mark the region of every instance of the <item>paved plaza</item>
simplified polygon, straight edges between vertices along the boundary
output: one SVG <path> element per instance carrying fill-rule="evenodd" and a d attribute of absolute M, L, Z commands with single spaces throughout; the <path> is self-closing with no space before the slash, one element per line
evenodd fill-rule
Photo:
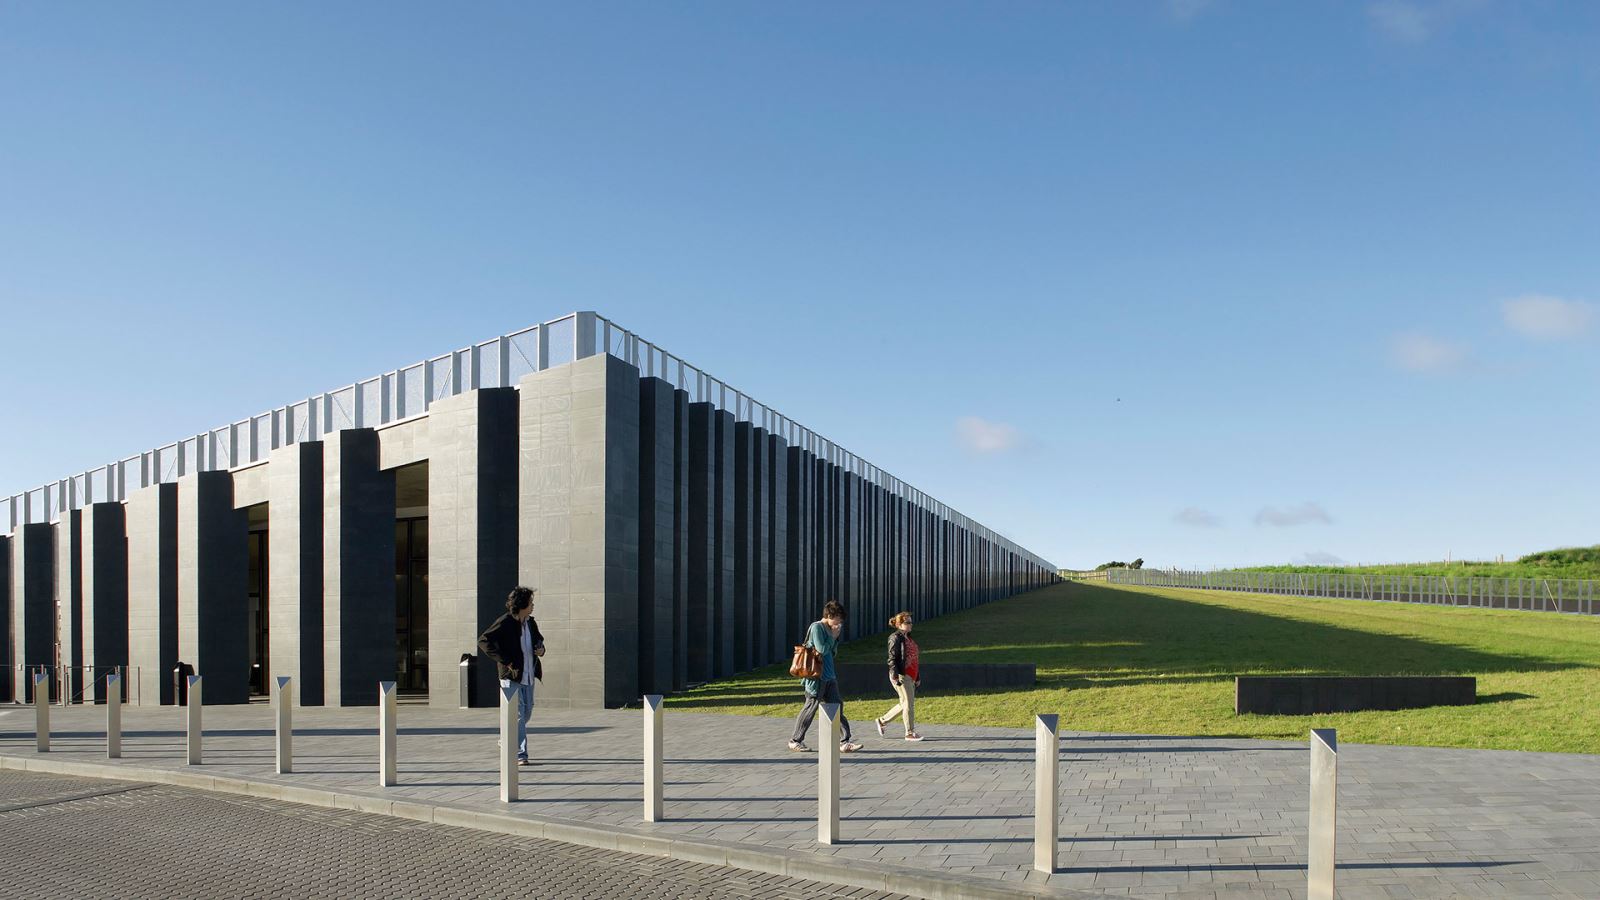
<path fill-rule="evenodd" d="M 785 720 L 669 712 L 666 716 L 666 823 L 641 823 L 641 714 L 636 710 L 570 712 L 537 710 L 530 744 L 539 763 L 521 771 L 521 803 L 497 803 L 494 711 L 400 706 L 399 786 L 378 787 L 375 709 L 296 709 L 295 775 L 274 776 L 271 709 L 258 705 L 206 708 L 205 764 L 197 769 L 183 765 L 182 709 L 124 709 L 124 759 L 104 760 L 102 708 L 55 708 L 53 750 L 40 759 L 33 748 L 32 711 L 13 707 L 0 716 L 0 765 L 110 764 L 137 781 L 140 769 L 247 780 L 265 793 L 291 784 L 368 799 L 368 806 L 415 817 L 418 809 L 469 811 L 611 828 L 617 832 L 725 848 L 727 862 L 759 866 L 760 851 L 842 861 L 865 872 L 914 870 L 1051 895 L 1115 895 L 1164 898 L 1303 897 L 1308 755 L 1304 743 L 1062 733 L 1062 834 L 1059 871 L 1043 882 L 1031 873 L 1033 742 L 1027 730 L 928 725 L 920 746 L 876 737 L 866 704 L 852 704 L 865 750 L 842 759 L 842 844 L 822 847 L 815 842 L 816 755 L 788 752 Z M 1600 762 L 1590 756 L 1344 745 L 1339 760 L 1339 877 L 1342 897 L 1600 897 Z"/>

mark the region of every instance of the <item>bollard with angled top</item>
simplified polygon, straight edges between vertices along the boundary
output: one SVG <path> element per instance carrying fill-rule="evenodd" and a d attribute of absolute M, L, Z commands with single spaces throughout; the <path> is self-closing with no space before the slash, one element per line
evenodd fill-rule
<path fill-rule="evenodd" d="M 818 794 L 818 842 L 824 844 L 838 844 L 840 837 L 839 808 L 839 722 L 841 711 L 840 704 L 821 704 L 821 713 L 818 740 L 819 773 Z"/>
<path fill-rule="evenodd" d="M 121 758 L 121 675 L 116 673 L 106 675 L 106 696 L 107 700 L 106 721 L 106 746 L 107 758 Z"/>
<path fill-rule="evenodd" d="M 1059 716 L 1052 714 L 1036 715 L 1036 742 L 1034 870 L 1052 874 L 1056 869 L 1059 834 Z"/>
<path fill-rule="evenodd" d="M 663 792 L 663 695 L 644 695 L 643 700 L 644 728 L 643 733 L 643 750 L 644 822 L 658 822 L 662 820 L 664 803 Z"/>
<path fill-rule="evenodd" d="M 1310 792 L 1308 838 L 1308 900 L 1333 900 L 1335 893 L 1335 838 L 1336 816 L 1337 744 L 1336 729 L 1312 729 L 1310 739 Z"/>
<path fill-rule="evenodd" d="M 514 684 L 501 687 L 500 720 L 500 802 L 510 803 L 518 799 L 519 778 L 516 758 L 517 744 L 518 686 Z"/>
<path fill-rule="evenodd" d="M 397 783 L 396 772 L 396 709 L 397 683 L 392 681 L 380 682 L 379 712 L 380 750 L 380 786 L 392 786 Z"/>
<path fill-rule="evenodd" d="M 293 697 L 292 677 L 288 676 L 277 676 L 274 680 L 272 702 L 275 710 L 276 726 L 276 774 L 288 774 L 292 772 L 292 719 Z"/>
<path fill-rule="evenodd" d="M 42 672 L 32 674 L 33 698 L 36 715 L 36 750 L 41 753 L 50 751 L 49 690 L 49 675 Z"/>
<path fill-rule="evenodd" d="M 198 675 L 189 675 L 187 679 L 187 765 L 200 765 L 202 761 L 202 677 Z"/>

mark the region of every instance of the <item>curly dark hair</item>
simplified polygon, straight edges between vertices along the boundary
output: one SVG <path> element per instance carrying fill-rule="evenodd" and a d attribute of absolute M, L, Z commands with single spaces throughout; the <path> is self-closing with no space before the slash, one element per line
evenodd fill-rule
<path fill-rule="evenodd" d="M 516 613 L 526 609 L 532 604 L 534 589 L 524 586 L 518 586 L 511 591 L 506 602 L 506 608 L 509 613 Z"/>
<path fill-rule="evenodd" d="M 835 618 L 841 620 L 846 619 L 846 613 L 844 605 L 836 600 L 829 600 L 824 604 L 822 615 L 823 619 Z"/>

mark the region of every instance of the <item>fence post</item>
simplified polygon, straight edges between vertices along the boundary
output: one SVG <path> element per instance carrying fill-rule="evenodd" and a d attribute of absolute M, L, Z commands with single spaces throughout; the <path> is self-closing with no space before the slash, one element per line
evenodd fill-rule
<path fill-rule="evenodd" d="M 1310 801 L 1308 833 L 1308 900 L 1335 900 L 1335 877 L 1337 750 L 1336 729 L 1313 729 L 1310 738 Z"/>
<path fill-rule="evenodd" d="M 50 676 L 47 672 L 42 671 L 31 674 L 36 722 L 36 751 L 43 754 L 50 750 L 49 692 L 50 688 Z"/>
<path fill-rule="evenodd" d="M 106 750 L 108 759 L 121 758 L 121 675 L 116 673 L 106 675 L 106 693 L 107 699 L 106 722 Z"/>
<path fill-rule="evenodd" d="M 277 676 L 274 680 L 274 688 L 272 700 L 275 709 L 276 727 L 276 773 L 281 775 L 292 773 L 292 719 L 293 695 L 292 678 L 288 676 Z"/>
<path fill-rule="evenodd" d="M 186 709 L 187 729 L 187 765 L 200 765 L 202 761 L 202 675 L 189 675 L 187 679 L 187 705 Z"/>
<path fill-rule="evenodd" d="M 1054 714 L 1038 714 L 1035 720 L 1035 791 L 1034 870 L 1052 874 L 1056 869 L 1059 834 L 1059 716 Z"/>
<path fill-rule="evenodd" d="M 500 726 L 500 799 L 504 804 L 518 800 L 517 739 L 518 696 L 520 684 L 499 687 L 501 693 L 499 722 Z"/>
<path fill-rule="evenodd" d="M 840 704 L 821 704 L 821 715 L 818 739 L 820 743 L 818 750 L 819 768 L 818 795 L 818 843 L 831 845 L 837 843 L 840 837 L 839 814 L 839 720 L 841 708 Z"/>
<path fill-rule="evenodd" d="M 383 680 L 380 684 L 379 712 L 380 726 L 380 786 L 393 786 L 397 783 L 396 772 L 396 682 Z"/>
<path fill-rule="evenodd" d="M 645 695 L 643 699 L 643 753 L 644 821 L 653 823 L 663 820 L 663 695 Z"/>

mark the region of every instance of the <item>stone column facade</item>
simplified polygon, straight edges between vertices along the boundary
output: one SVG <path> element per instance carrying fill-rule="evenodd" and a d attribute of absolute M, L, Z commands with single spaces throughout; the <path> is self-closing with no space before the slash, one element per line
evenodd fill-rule
<path fill-rule="evenodd" d="M 172 482 L 143 488 L 130 495 L 125 508 L 128 546 L 128 632 L 129 662 L 139 685 L 133 696 L 140 705 L 167 705 L 175 702 L 172 674 L 179 657 L 178 614 L 178 486 Z"/>
<path fill-rule="evenodd" d="M 92 696 L 97 703 L 106 700 L 105 677 L 114 667 L 129 665 L 128 544 L 125 509 L 122 503 L 102 502 L 91 504 L 83 509 L 81 522 L 82 550 L 81 554 L 83 629 L 85 664 L 93 667 L 94 685 Z"/>
<path fill-rule="evenodd" d="M 504 602 L 518 582 L 519 402 L 517 391 L 508 387 L 470 391 L 435 402 L 430 409 L 428 481 L 429 531 L 429 705 L 455 708 L 460 702 L 460 658 L 464 653 L 476 656 L 472 705 L 486 707 L 498 705 L 496 666 L 477 652 L 477 636 L 505 611 Z"/>
<path fill-rule="evenodd" d="M 521 381 L 521 417 L 519 569 L 525 582 L 539 590 L 535 615 L 548 647 L 544 680 L 537 688 L 537 702 L 562 707 L 614 706 L 639 700 L 638 611 L 640 390 L 638 370 L 615 357 L 601 354 L 528 376 Z"/>

